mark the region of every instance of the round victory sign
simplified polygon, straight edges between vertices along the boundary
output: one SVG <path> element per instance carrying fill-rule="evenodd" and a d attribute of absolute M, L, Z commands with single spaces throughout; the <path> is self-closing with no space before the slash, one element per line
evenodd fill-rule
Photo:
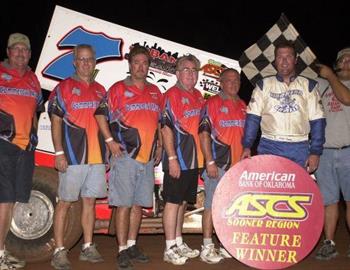
<path fill-rule="evenodd" d="M 304 169 L 297 164 L 285 158 L 269 155 L 258 155 L 240 162 L 231 168 L 220 181 L 214 195 L 212 208 L 213 218 L 216 233 L 224 246 L 235 258 L 248 265 L 260 269 L 279 269 L 288 267 L 302 260 L 316 245 L 322 230 L 324 214 L 322 199 L 317 186 L 314 181 Z"/>

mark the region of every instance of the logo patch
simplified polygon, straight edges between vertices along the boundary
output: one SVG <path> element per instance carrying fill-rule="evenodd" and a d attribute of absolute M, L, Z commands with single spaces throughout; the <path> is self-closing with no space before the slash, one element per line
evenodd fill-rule
<path fill-rule="evenodd" d="M 182 104 L 189 104 L 189 99 L 184 97 L 182 97 Z"/>
<path fill-rule="evenodd" d="M 150 92 L 151 98 L 154 99 L 158 99 L 158 96 L 156 92 Z"/>
<path fill-rule="evenodd" d="M 127 90 L 124 92 L 124 96 L 130 98 L 134 96 L 135 95 L 131 92 Z"/>
<path fill-rule="evenodd" d="M 228 114 L 228 108 L 224 106 L 220 108 L 220 112 L 227 114 Z"/>
<path fill-rule="evenodd" d="M 274 107 L 278 112 L 287 113 L 291 113 L 299 110 L 299 106 L 300 105 L 296 104 L 296 100 L 293 96 L 295 95 L 302 96 L 302 91 L 300 90 L 290 90 L 284 93 L 270 93 L 270 97 L 274 98 L 280 102 L 281 103 L 274 106 Z"/>
<path fill-rule="evenodd" d="M 10 81 L 12 78 L 12 76 L 6 73 L 3 73 L 1 76 L 1 78 L 7 81 Z"/>
<path fill-rule="evenodd" d="M 72 94 L 79 96 L 80 96 L 81 92 L 82 91 L 78 88 L 74 87 L 72 90 Z"/>

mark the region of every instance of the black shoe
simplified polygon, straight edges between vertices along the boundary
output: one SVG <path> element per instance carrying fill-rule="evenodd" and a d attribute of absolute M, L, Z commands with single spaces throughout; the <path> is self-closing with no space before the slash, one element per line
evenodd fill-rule
<path fill-rule="evenodd" d="M 128 254 L 130 258 L 131 259 L 136 261 L 137 262 L 141 263 L 145 263 L 149 262 L 149 257 L 144 254 L 140 251 L 136 245 L 133 245 L 127 249 Z"/>
<path fill-rule="evenodd" d="M 323 260 L 329 260 L 336 257 L 338 254 L 334 242 L 330 240 L 324 240 L 323 244 L 319 250 L 316 255 L 316 259 Z"/>
<path fill-rule="evenodd" d="M 127 250 L 123 250 L 118 254 L 117 258 L 117 262 L 118 268 L 120 270 L 133 270 L 133 266 L 132 264 L 129 256 Z"/>

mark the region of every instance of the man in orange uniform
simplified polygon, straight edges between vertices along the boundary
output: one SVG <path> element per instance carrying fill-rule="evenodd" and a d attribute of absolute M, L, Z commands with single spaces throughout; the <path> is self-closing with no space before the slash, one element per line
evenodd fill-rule
<path fill-rule="evenodd" d="M 164 96 L 164 108 L 162 120 L 162 131 L 165 154 L 163 159 L 164 179 L 164 190 L 163 195 L 165 203 L 163 218 L 163 224 L 166 240 L 166 248 L 164 254 L 164 261 L 177 265 L 183 265 L 188 258 L 196 258 L 199 254 L 199 250 L 190 248 L 183 240 L 182 235 L 182 230 L 187 203 L 195 203 L 196 201 L 199 168 L 203 168 L 203 156 L 201 152 L 198 131 L 200 116 L 200 111 L 204 103 L 204 100 L 199 90 L 195 88 L 198 78 L 198 73 L 200 66 L 199 60 L 193 55 L 186 55 L 177 59 L 176 68 L 177 83 L 166 92 Z"/>
<path fill-rule="evenodd" d="M 104 261 L 92 241 L 95 221 L 95 199 L 106 197 L 107 193 L 105 174 L 105 145 L 94 116 L 95 111 L 106 92 L 104 87 L 93 79 L 96 62 L 95 52 L 92 46 L 86 44 L 76 45 L 73 51 L 74 58 L 73 63 L 76 69 L 75 74 L 59 83 L 53 91 L 49 108 L 51 115 L 53 144 L 55 149 L 55 166 L 59 172 L 59 183 L 58 194 L 59 200 L 56 206 L 54 221 L 54 231 L 56 246 L 51 264 L 56 269 L 70 269 L 71 265 L 67 257 L 67 250 L 64 246 L 64 236 L 67 213 L 72 203 L 81 197 L 83 206 L 81 220 L 83 229 L 84 241 L 79 259 L 95 263 Z"/>
<path fill-rule="evenodd" d="M 241 143 L 245 121 L 246 105 L 238 96 L 238 92 L 240 88 L 240 74 L 234 69 L 229 68 L 223 71 L 220 75 L 220 79 L 221 92 L 213 97 L 209 98 L 202 110 L 199 131 L 201 146 L 205 159 L 205 170 L 203 176 L 205 184 L 205 196 L 204 211 L 202 220 L 203 228 L 203 244 L 200 257 L 202 261 L 212 264 L 220 262 L 225 257 L 227 252 L 221 246 L 219 255 L 217 252 L 212 241 L 213 227 L 213 223 L 211 209 L 213 195 L 218 184 L 221 178 L 230 167 L 239 161 L 243 151 L 243 147 Z"/>
<path fill-rule="evenodd" d="M 109 89 L 106 100 L 102 102 L 96 112 L 96 117 L 101 131 L 112 155 L 111 160 L 111 168 L 109 182 L 109 205 L 117 206 L 116 215 L 116 234 L 119 247 L 119 253 L 117 259 L 118 269 L 133 270 L 133 261 L 147 263 L 150 259 L 135 246 L 142 218 L 142 207 L 151 207 L 153 203 L 154 177 L 154 165 L 158 164 L 161 157 L 162 145 L 159 130 L 159 123 L 162 99 L 162 95 L 157 86 L 150 83 L 146 80 L 151 61 L 151 57 L 147 49 L 141 46 L 134 46 L 130 51 L 128 59 L 129 63 L 130 76 L 123 80 L 117 82 Z"/>
<path fill-rule="evenodd" d="M 31 55 L 31 50 L 29 38 L 25 35 L 20 33 L 14 33 L 9 36 L 7 51 L 8 60 L 6 60 L 0 64 L 0 177 L 0 269 L 14 269 L 24 267 L 25 263 L 10 255 L 5 249 L 4 243 L 9 230 L 15 202 L 27 203 L 30 197 L 34 167 L 34 150 L 37 144 L 37 117 L 36 113 L 44 110 L 40 84 L 36 76 L 30 69 L 28 65 Z"/>

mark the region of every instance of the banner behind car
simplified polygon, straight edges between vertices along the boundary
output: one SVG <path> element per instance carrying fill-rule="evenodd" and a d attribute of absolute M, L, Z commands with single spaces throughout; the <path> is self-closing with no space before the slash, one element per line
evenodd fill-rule
<path fill-rule="evenodd" d="M 240 70 L 238 61 L 220 56 L 134 30 L 61 7 L 56 6 L 36 70 L 42 88 L 51 91 L 59 81 L 68 77 L 74 72 L 72 49 L 78 44 L 85 43 L 93 45 L 96 51 L 97 63 L 97 73 L 96 80 L 108 89 L 114 82 L 124 79 L 128 73 L 128 62 L 126 58 L 130 47 L 136 44 L 143 45 L 149 49 L 152 59 L 148 80 L 157 85 L 163 92 L 176 83 L 175 64 L 177 58 L 185 54 L 192 53 L 201 60 L 201 66 L 198 82 L 196 86 L 205 95 L 216 94 L 219 90 L 218 76 L 223 69 L 230 67 Z M 50 129 L 51 127 L 48 115 L 44 113 L 41 116 L 39 126 L 39 139 L 38 152 L 53 152 Z"/>

